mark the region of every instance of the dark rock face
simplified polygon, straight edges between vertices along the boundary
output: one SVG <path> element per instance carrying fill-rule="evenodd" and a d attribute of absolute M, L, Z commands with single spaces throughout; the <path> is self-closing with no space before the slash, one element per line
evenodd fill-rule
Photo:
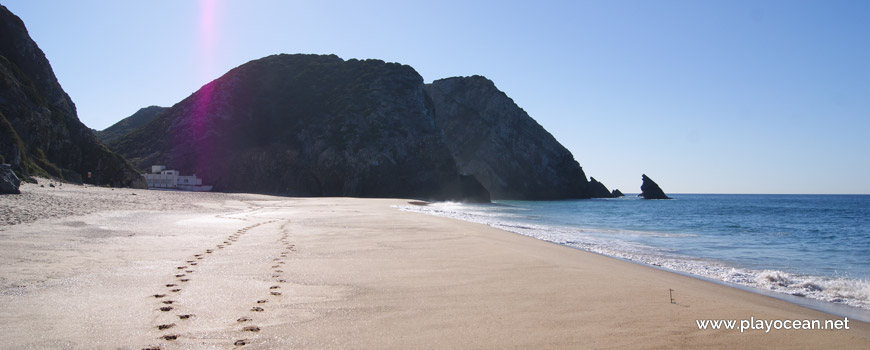
<path fill-rule="evenodd" d="M 604 184 L 598 181 L 594 177 L 590 177 L 589 183 L 586 188 L 586 192 L 588 193 L 590 197 L 595 198 L 611 198 L 613 197 L 612 193 L 608 190 Z"/>
<path fill-rule="evenodd" d="M 161 163 L 184 173 L 194 173 L 217 190 L 313 196 L 406 197 L 446 200 L 489 201 L 489 193 L 474 178 L 461 176 L 440 132 L 435 126 L 433 108 L 424 91 L 422 78 L 409 66 L 375 60 L 343 60 L 333 55 L 274 55 L 249 62 L 228 72 L 161 114 L 145 125 L 111 142 L 112 146 L 141 168 Z"/>
<path fill-rule="evenodd" d="M 128 133 L 137 128 L 148 123 L 158 115 L 169 109 L 168 107 L 153 106 L 142 108 L 132 115 L 124 119 L 101 131 L 96 131 L 95 134 L 103 142 L 108 143 Z"/>
<path fill-rule="evenodd" d="M 641 194 L 639 195 L 645 199 L 670 199 L 656 183 L 651 179 L 644 174 L 642 176 Z"/>
<path fill-rule="evenodd" d="M 52 176 L 73 182 L 82 182 L 84 173 L 93 172 L 93 178 L 85 180 L 89 183 L 105 185 L 144 187 L 145 183 L 139 174 L 120 156 L 112 152 L 94 136 L 90 130 L 79 121 L 74 104 L 59 84 L 46 57 L 30 37 L 22 21 L 4 7 L 0 5 L 0 156 L 0 160 L 10 164 L 13 170 L 22 175 L 37 175 Z"/>
<path fill-rule="evenodd" d="M 21 182 L 12 169 L 11 165 L 7 164 L 0 164 L 0 194 L 20 194 L 19 187 Z"/>
<path fill-rule="evenodd" d="M 625 195 L 620 191 L 621 190 L 615 189 L 611 192 L 611 196 L 614 198 L 624 197 Z"/>
<path fill-rule="evenodd" d="M 595 197 L 603 193 L 599 188 L 589 191 L 585 174 L 570 152 L 566 149 L 549 133 L 489 80 L 480 76 L 441 79 L 427 85 L 426 90 L 434 105 L 436 126 L 443 132 L 448 146 L 462 173 L 475 176 L 489 191 L 494 199 L 540 200 Z M 611 196 L 608 191 L 603 197 Z"/>

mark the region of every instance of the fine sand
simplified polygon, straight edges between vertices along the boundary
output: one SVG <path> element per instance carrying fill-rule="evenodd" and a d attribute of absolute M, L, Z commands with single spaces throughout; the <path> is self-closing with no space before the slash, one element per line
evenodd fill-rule
<path fill-rule="evenodd" d="M 0 196 L 0 348 L 77 349 L 409 349 L 752 348 L 861 349 L 870 345 L 870 324 L 850 320 L 848 330 L 698 330 L 697 319 L 834 320 L 843 319 L 765 296 L 569 248 L 467 222 L 400 211 L 390 206 L 409 203 L 399 199 L 291 198 L 243 194 L 191 193 L 86 187 L 67 184 L 51 188 L 44 179 L 40 185 L 24 184 L 21 196 Z M 668 297 L 672 288 L 675 304 Z"/>

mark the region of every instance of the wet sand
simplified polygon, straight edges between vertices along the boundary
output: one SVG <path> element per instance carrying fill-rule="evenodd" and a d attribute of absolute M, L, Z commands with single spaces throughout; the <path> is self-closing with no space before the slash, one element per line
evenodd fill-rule
<path fill-rule="evenodd" d="M 850 320 L 850 330 L 746 330 L 698 330 L 695 319 L 843 319 L 804 308 L 777 299 L 568 248 L 476 224 L 401 211 L 390 206 L 406 204 L 409 200 L 331 198 L 307 199 L 238 194 L 166 192 L 64 185 L 53 188 L 24 184 L 22 197 L 0 196 L 0 332 L 4 333 L 2 348 L 186 349 L 473 348 L 479 349 L 530 348 L 861 348 L 870 343 L 870 325 Z M 673 288 L 674 304 L 669 300 L 668 290 Z"/>

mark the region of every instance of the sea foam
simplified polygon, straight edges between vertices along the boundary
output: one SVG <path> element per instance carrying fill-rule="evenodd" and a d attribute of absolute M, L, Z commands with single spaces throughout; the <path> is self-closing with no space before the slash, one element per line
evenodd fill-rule
<path fill-rule="evenodd" d="M 795 274 L 777 270 L 746 268 L 711 260 L 677 254 L 671 249 L 657 247 L 617 238 L 626 235 L 661 237 L 692 236 L 688 234 L 631 230 L 613 230 L 530 223 L 527 221 L 534 218 L 524 214 L 522 208 L 510 208 L 502 207 L 497 210 L 490 210 L 485 207 L 449 202 L 444 202 L 421 206 L 393 206 L 400 210 L 446 217 L 483 224 L 511 232 L 599 254 L 719 281 L 762 290 L 850 306 L 870 311 L 870 280 L 844 277 L 831 277 Z M 517 219 L 525 219 L 524 223 Z"/>

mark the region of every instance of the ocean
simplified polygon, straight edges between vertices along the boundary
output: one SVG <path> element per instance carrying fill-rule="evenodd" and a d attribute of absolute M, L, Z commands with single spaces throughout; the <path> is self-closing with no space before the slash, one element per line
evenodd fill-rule
<path fill-rule="evenodd" d="M 834 304 L 845 305 L 866 316 L 870 310 L 870 195 L 741 195 L 719 194 L 672 194 L 673 200 L 642 200 L 630 194 L 623 198 L 551 201 L 496 201 L 492 204 L 436 203 L 426 206 L 403 206 L 399 209 L 476 222 L 524 235 L 584 250 L 737 286 L 790 300 L 816 300 L 815 305 Z"/>

